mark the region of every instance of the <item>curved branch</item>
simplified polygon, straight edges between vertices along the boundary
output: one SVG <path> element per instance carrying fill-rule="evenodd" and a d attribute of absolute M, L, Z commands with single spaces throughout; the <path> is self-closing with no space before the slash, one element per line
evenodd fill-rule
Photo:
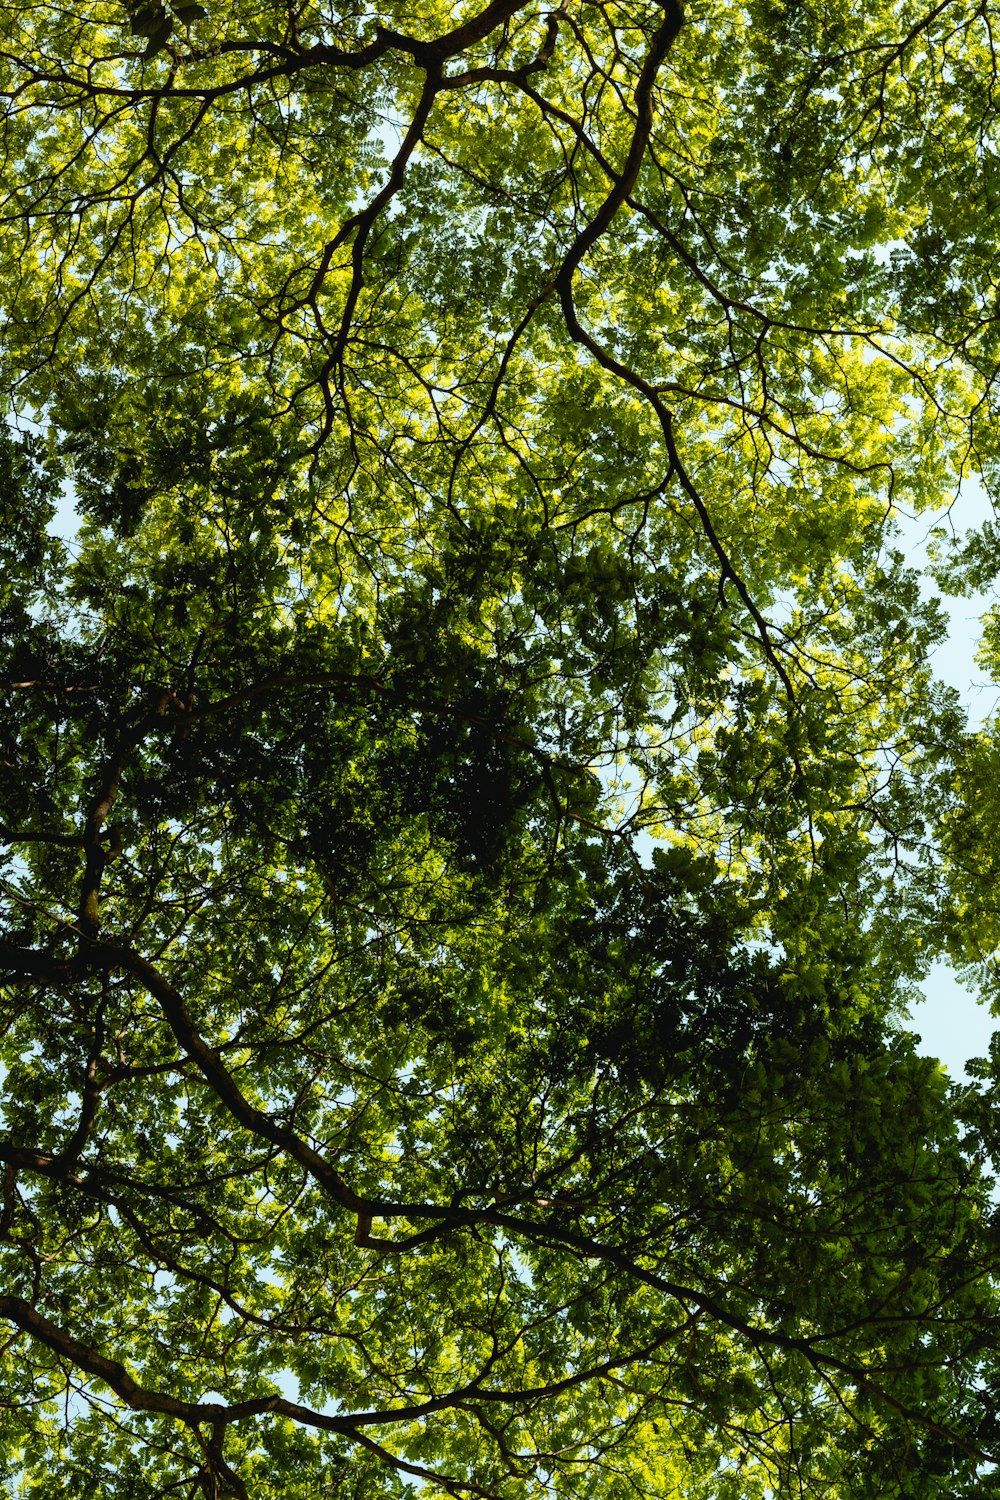
<path fill-rule="evenodd" d="M 672 417 L 653 384 L 609 353 L 582 327 L 576 312 L 573 295 L 573 276 L 587 253 L 609 226 L 620 208 L 627 203 L 646 153 L 653 122 L 652 94 L 658 72 L 683 23 L 683 13 L 677 0 L 670 0 L 665 18 L 646 57 L 635 91 L 636 122 L 626 159 L 596 215 L 580 233 L 564 258 L 554 279 L 567 329 L 573 341 L 586 348 L 603 368 L 616 375 L 647 399 L 657 416 L 668 456 L 696 513 L 705 534 L 722 568 L 722 582 L 731 581 L 756 627 L 766 656 L 776 671 L 791 702 L 796 697 L 790 679 L 774 648 L 768 623 L 759 610 L 716 531 L 709 510 L 680 459 L 673 431 Z"/>
<path fill-rule="evenodd" d="M 336 1203 L 357 1215 L 356 1244 L 386 1253 L 405 1253 L 457 1229 L 489 1226 L 506 1231 L 530 1243 L 562 1247 L 585 1259 L 598 1260 L 677 1302 L 689 1319 L 694 1308 L 759 1350 L 770 1348 L 799 1355 L 820 1375 L 838 1375 L 915 1424 L 942 1437 L 970 1456 L 992 1462 L 994 1457 L 947 1426 L 897 1400 L 866 1367 L 818 1348 L 835 1334 L 802 1338 L 758 1325 L 701 1290 L 674 1281 L 639 1264 L 629 1252 L 558 1224 L 542 1223 L 492 1208 L 465 1208 L 421 1202 L 393 1202 L 365 1198 L 352 1190 L 338 1171 L 294 1132 L 250 1104 L 214 1049 L 201 1037 L 180 995 L 153 965 L 125 946 L 92 941 L 88 946 L 89 965 L 120 968 L 138 980 L 158 1003 L 178 1042 L 194 1061 L 234 1119 L 252 1133 L 279 1146 L 305 1169 Z M 212 1403 L 188 1403 L 140 1388 L 120 1366 L 71 1339 L 20 1298 L 0 1298 L 0 1316 L 5 1316 L 106 1383 L 136 1409 L 162 1411 L 186 1421 L 221 1421 L 273 1411 L 356 1438 L 355 1425 L 382 1417 L 327 1418 L 277 1397 L 224 1409 Z M 0 958 L 14 969 L 64 980 L 80 966 L 7 944 L 0 947 Z M 374 1218 L 434 1221 L 430 1228 L 397 1241 L 370 1236 Z M 420 1407 L 425 1415 L 452 1401 L 451 1395 Z M 405 1420 L 405 1412 L 398 1412 L 392 1420 Z"/>

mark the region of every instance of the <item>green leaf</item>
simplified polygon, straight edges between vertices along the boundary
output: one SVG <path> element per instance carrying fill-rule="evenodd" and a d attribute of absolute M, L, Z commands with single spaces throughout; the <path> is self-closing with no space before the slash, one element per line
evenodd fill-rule
<path fill-rule="evenodd" d="M 130 21 L 130 29 L 133 35 L 150 37 L 154 33 L 164 24 L 165 14 L 162 5 L 138 10 L 132 15 Z"/>
<path fill-rule="evenodd" d="M 142 56 L 147 59 L 154 57 L 165 47 L 172 33 L 173 27 L 173 18 L 167 15 L 148 33 L 148 41 Z"/>

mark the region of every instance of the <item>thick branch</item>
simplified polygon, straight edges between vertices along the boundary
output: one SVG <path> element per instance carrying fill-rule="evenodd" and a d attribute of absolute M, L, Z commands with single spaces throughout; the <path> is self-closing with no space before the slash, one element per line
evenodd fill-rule
<path fill-rule="evenodd" d="M 704 1291 L 672 1281 L 639 1264 L 627 1251 L 553 1223 L 541 1223 L 488 1207 L 472 1208 L 366 1199 L 352 1190 L 338 1171 L 293 1131 L 251 1105 L 223 1064 L 219 1052 L 202 1039 L 180 995 L 153 965 L 126 947 L 94 941 L 88 950 L 91 963 L 121 969 L 135 977 L 158 1002 L 178 1042 L 193 1060 L 232 1116 L 250 1132 L 281 1147 L 339 1204 L 357 1215 L 357 1244 L 384 1252 L 404 1253 L 456 1229 L 491 1226 L 506 1231 L 530 1243 L 562 1246 L 583 1258 L 600 1261 L 678 1302 L 688 1317 L 695 1308 L 745 1340 L 758 1352 L 768 1347 L 802 1356 L 821 1376 L 838 1375 L 914 1423 L 945 1438 L 970 1455 L 990 1462 L 991 1456 L 965 1440 L 960 1434 L 900 1402 L 862 1365 L 827 1352 L 818 1346 L 829 1341 L 829 1337 L 800 1338 L 761 1326 L 729 1308 Z M 374 1218 L 436 1221 L 430 1228 L 398 1241 L 372 1238 L 369 1229 Z M 227 1409 L 251 1416 L 258 1410 L 277 1410 L 304 1422 L 314 1419 L 292 1403 L 270 1401 Z M 140 1392 L 136 1384 L 117 1384 L 103 1373 L 104 1364 L 114 1371 L 123 1368 L 105 1360 L 101 1366 L 79 1365 L 105 1381 L 133 1405 L 126 1391 Z M 353 1426 L 369 1419 L 362 1416 L 316 1421 L 312 1424 L 354 1435 Z M 47 956 L 23 950 L 25 972 L 39 973 Z M 182 1412 L 194 1407 L 181 1401 L 174 1406 L 156 1405 L 141 1409 L 169 1411 L 187 1421 Z M 73 966 L 47 959 L 48 973 L 64 979 Z M 195 1421 L 225 1419 L 206 1404 L 197 1408 L 211 1414 L 190 1418 Z M 21 951 L 6 944 L 0 954 L 11 966 Z M 5 1299 L 14 1307 L 30 1307 L 16 1299 Z M 43 1317 L 38 1327 L 54 1328 Z M 175 1401 L 152 1393 L 158 1402 Z"/>

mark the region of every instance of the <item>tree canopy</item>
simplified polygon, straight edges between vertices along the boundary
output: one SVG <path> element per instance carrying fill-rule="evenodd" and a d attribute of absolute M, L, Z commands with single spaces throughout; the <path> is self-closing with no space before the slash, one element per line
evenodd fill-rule
<path fill-rule="evenodd" d="M 1000 1492 L 996 1160 L 1000 1051 L 958 1088 L 899 1023 L 932 956 L 947 953 L 996 996 L 997 739 L 931 671 L 944 615 L 901 541 L 900 518 L 927 517 L 939 589 L 989 589 L 999 570 L 996 529 L 961 535 L 961 483 L 1000 487 L 997 69 L 992 8 L 891 0 L 731 4 L 391 0 L 374 11 L 305 0 L 1 2 L 2 531 L 0 1317 L 0 1465 L 10 1495 L 108 1500 L 395 1497 L 959 1500 Z M 988 618 L 982 658 L 1000 674 L 1000 623 Z"/>

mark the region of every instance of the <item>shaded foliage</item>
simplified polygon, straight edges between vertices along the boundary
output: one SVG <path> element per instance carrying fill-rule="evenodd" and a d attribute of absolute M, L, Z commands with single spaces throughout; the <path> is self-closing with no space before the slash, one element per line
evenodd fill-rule
<path fill-rule="evenodd" d="M 943 619 L 897 548 L 896 514 L 944 506 L 968 473 L 994 483 L 995 248 L 969 206 L 994 192 L 991 18 L 907 5 L 561 6 L 323 12 L 309 5 L 48 8 L 9 3 L 1 53 L 3 375 L 13 414 L 0 448 L 2 592 L 3 1084 L 0 1316 L 7 1322 L 0 1446 L 12 1495 L 401 1496 L 983 1497 L 996 1489 L 993 1064 L 963 1092 L 895 1024 L 931 954 L 947 947 L 972 964 L 993 954 L 991 740 L 971 733 L 928 665 Z M 992 578 L 988 532 L 940 563 L 950 587 Z M 49 536 L 62 487 L 78 505 L 74 539 Z"/>

